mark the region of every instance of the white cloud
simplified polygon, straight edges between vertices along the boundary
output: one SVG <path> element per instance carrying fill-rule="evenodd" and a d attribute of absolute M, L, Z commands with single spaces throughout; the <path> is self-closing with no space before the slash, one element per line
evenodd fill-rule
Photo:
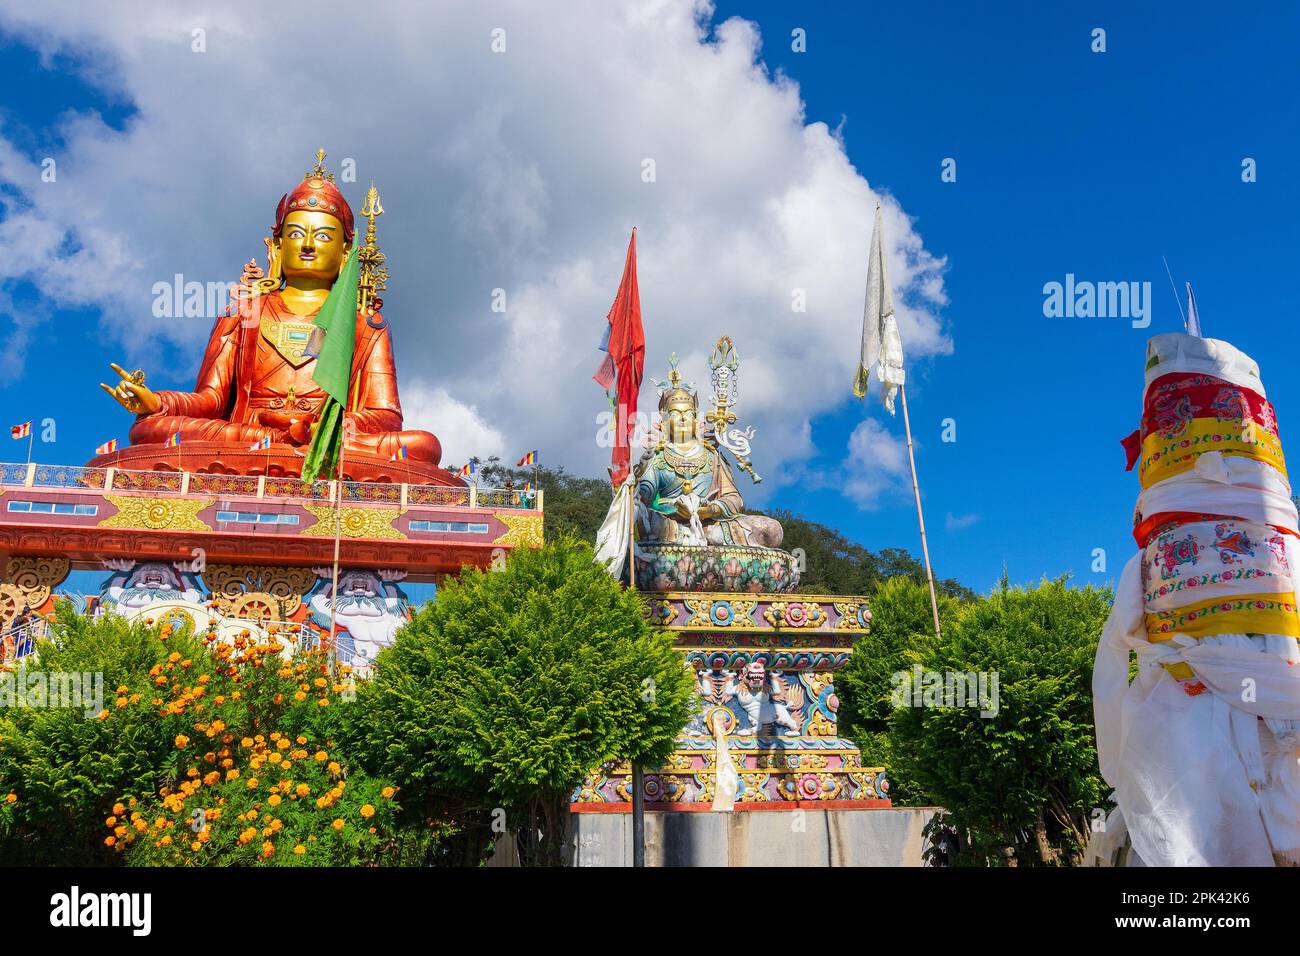
<path fill-rule="evenodd" d="M 409 422 L 439 422 L 438 436 L 442 446 L 444 462 L 463 464 L 475 455 L 485 460 L 494 455 L 505 458 L 507 454 L 506 441 L 501 431 L 489 425 L 475 407 L 455 398 L 444 388 L 429 389 L 418 383 L 403 390 L 401 397 L 404 417 Z"/>
<path fill-rule="evenodd" d="M 981 515 L 977 514 L 958 515 L 948 512 L 945 518 L 945 530 L 949 532 L 954 532 L 963 530 L 972 526 L 981 520 Z"/>
<path fill-rule="evenodd" d="M 848 441 L 848 455 L 843 464 L 844 476 L 842 484 L 845 495 L 865 510 L 877 510 L 882 499 L 903 490 L 908 482 L 910 473 L 905 440 L 891 433 L 884 425 L 873 419 L 864 419 L 854 430 Z"/>
<path fill-rule="evenodd" d="M 755 25 L 736 18 L 714 25 L 709 5 L 688 0 L 546 4 L 314 4 L 309 16 L 290 6 L 245 3 L 181 12 L 171 3 L 0 0 L 0 29 L 46 53 L 88 57 L 84 77 L 137 109 L 120 132 L 87 113 L 61 119 L 58 183 L 41 183 L 38 157 L 22 155 L 0 128 L 0 290 L 17 279 L 33 282 L 51 303 L 101 306 L 110 357 L 147 368 L 158 385 L 184 387 L 198 362 L 208 322 L 151 318 L 151 284 L 180 272 L 199 281 L 234 279 L 261 248 L 277 199 L 305 173 L 317 146 L 356 160 L 358 183 L 343 186 L 355 209 L 372 178 L 385 198 L 379 233 L 393 273 L 385 309 L 394 331 L 407 426 L 439 433 L 449 459 L 533 448 L 581 473 L 602 474 L 610 453 L 594 440 L 605 397 L 592 381 L 602 325 L 620 276 L 629 231 L 638 225 L 640 286 L 647 339 L 647 377 L 663 377 L 670 352 L 681 353 L 686 375 L 706 387 L 705 358 L 719 334 L 731 334 L 741 355 L 741 423 L 758 425 L 754 464 L 777 484 L 798 473 L 798 458 L 812 450 L 809 422 L 847 399 L 856 359 L 872 210 L 882 202 L 908 360 L 951 351 L 937 311 L 945 302 L 943 270 L 894 198 L 869 186 L 826 124 L 806 122 L 797 84 L 763 67 Z M 874 503 L 881 476 L 855 477 L 853 496 Z M 862 452 L 878 461 L 894 456 L 896 441 L 874 439 Z M 490 52 L 491 30 L 506 29 L 507 53 Z M 207 53 L 190 52 L 194 28 L 206 29 Z M 506 290 L 507 312 L 490 311 L 494 288 Z M 655 159 L 656 182 L 641 181 L 645 158 Z M 790 310 L 796 288 L 807 297 L 807 312 Z M 653 390 L 647 381 L 640 405 L 653 409 Z"/>

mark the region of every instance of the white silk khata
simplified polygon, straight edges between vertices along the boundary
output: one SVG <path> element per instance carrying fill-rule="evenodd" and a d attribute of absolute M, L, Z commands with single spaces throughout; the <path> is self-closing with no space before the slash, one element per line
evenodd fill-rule
<path fill-rule="evenodd" d="M 1150 340 L 1141 427 L 1125 444 L 1143 486 L 1134 521 L 1140 551 L 1127 562 L 1098 648 L 1093 683 L 1099 762 L 1117 804 L 1089 849 L 1103 864 L 1113 863 L 1127 836 L 1129 865 L 1164 866 L 1300 865 L 1300 626 L 1296 603 L 1300 540 L 1276 422 L 1254 362 L 1226 342 L 1168 333 Z M 1130 683 L 1130 654 L 1136 654 L 1138 673 Z"/>

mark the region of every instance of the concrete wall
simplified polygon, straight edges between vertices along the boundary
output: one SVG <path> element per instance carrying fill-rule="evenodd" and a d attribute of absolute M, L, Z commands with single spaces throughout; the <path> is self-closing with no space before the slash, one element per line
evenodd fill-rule
<path fill-rule="evenodd" d="M 933 808 L 894 808 L 859 810 L 785 810 L 722 812 L 646 812 L 645 817 L 646 866 L 791 866 L 814 867 L 839 866 L 922 866 L 924 843 L 921 830 L 937 811 Z M 572 813 L 576 866 L 632 866 L 632 818 L 630 813 Z"/>

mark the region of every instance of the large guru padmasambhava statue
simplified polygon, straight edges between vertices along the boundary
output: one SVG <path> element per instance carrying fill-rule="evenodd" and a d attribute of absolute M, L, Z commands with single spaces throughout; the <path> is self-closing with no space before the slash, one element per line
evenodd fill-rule
<path fill-rule="evenodd" d="M 314 319 L 331 291 L 356 237 L 353 212 L 324 165 L 323 149 L 314 167 L 294 190 L 280 199 L 267 246 L 268 266 L 264 273 L 250 261 L 228 313 L 216 319 L 193 391 L 153 391 L 144 384 L 144 374 L 113 367 L 122 380 L 115 387 L 101 386 L 137 417 L 130 431 L 131 447 L 95 459 L 92 464 L 144 469 L 163 468 L 250 474 L 297 474 L 327 393 L 313 380 L 316 360 L 310 349 Z M 390 333 L 375 292 L 384 288 L 387 272 L 374 241 L 374 218 L 383 212 L 373 186 L 361 211 L 370 223 L 359 256 L 360 271 L 355 343 L 344 423 L 345 477 L 357 480 L 413 480 L 441 484 L 460 484 L 440 467 L 440 441 L 430 432 L 403 429 Z M 264 451 L 250 448 L 268 440 L 272 446 Z"/>

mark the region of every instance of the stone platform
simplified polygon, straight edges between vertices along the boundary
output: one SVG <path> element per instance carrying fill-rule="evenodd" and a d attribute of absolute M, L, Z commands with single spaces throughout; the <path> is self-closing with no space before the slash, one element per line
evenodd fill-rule
<path fill-rule="evenodd" d="M 924 826 L 939 810 L 933 808 L 839 809 L 823 803 L 791 808 L 761 808 L 764 812 L 732 813 L 645 813 L 645 866 L 704 866 L 727 867 L 752 866 L 799 867 L 862 866 L 916 867 L 924 866 Z M 573 866 L 632 867 L 632 819 L 629 813 L 573 813 Z"/>

